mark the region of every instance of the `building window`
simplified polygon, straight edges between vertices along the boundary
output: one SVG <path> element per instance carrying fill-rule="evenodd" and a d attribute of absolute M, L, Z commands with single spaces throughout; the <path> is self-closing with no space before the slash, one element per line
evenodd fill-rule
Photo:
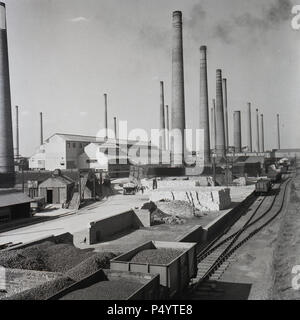
<path fill-rule="evenodd" d="M 88 159 L 87 158 L 86 163 L 97 163 L 97 160 L 93 159 Z"/>
<path fill-rule="evenodd" d="M 71 146 L 71 145 L 68 141 L 67 146 L 69 149 Z"/>
<path fill-rule="evenodd" d="M 73 148 L 76 148 L 76 143 L 73 143 Z"/>

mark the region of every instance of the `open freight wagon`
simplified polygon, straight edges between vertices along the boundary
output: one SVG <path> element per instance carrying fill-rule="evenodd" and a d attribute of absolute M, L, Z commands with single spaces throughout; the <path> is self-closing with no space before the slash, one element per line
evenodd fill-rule
<path fill-rule="evenodd" d="M 114 258 L 110 262 L 110 269 L 114 270 L 135 272 L 139 272 L 147 274 L 159 274 L 160 284 L 167 289 L 169 298 L 182 291 L 188 286 L 191 279 L 197 276 L 197 271 L 196 243 L 171 242 L 155 241 L 151 241 L 146 243 L 145 243 L 126 253 Z M 131 261 L 134 256 L 140 252 L 150 249 L 165 249 L 178 250 L 178 255 L 173 260 L 166 264 L 143 263 Z"/>
<path fill-rule="evenodd" d="M 48 300 L 157 300 L 159 297 L 159 275 L 145 274 L 134 272 L 124 272 L 105 269 L 101 269 L 90 275 L 70 286 L 60 291 L 54 295 L 48 298 Z M 119 289 L 113 286 L 118 285 Z"/>

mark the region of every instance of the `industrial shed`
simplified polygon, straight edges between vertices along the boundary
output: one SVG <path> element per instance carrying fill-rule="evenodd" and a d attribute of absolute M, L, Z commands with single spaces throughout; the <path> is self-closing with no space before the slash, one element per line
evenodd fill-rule
<path fill-rule="evenodd" d="M 30 209 L 30 202 L 33 200 L 21 192 L 19 192 L 13 189 L 4 189 L 0 191 L 0 222 L 7 222 L 11 220 L 19 219 L 23 218 L 27 218 L 31 216 Z"/>
<path fill-rule="evenodd" d="M 45 197 L 47 203 L 52 204 L 61 204 L 69 202 L 71 200 L 74 190 L 75 182 L 66 176 L 62 175 L 60 170 L 56 170 L 53 175 L 39 185 L 39 197 Z"/>
<path fill-rule="evenodd" d="M 238 157 L 235 161 L 233 165 L 232 172 L 234 176 L 238 176 L 238 177 L 247 175 L 250 176 L 257 176 L 257 174 L 261 174 L 264 162 L 264 158 L 262 157 Z"/>

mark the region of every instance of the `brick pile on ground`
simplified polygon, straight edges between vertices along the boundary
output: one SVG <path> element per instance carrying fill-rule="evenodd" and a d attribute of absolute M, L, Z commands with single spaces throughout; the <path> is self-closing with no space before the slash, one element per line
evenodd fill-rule
<path fill-rule="evenodd" d="M 7 268 L 22 269 L 57 272 L 65 272 L 93 255 L 92 249 L 81 250 L 70 244 L 55 244 L 52 242 L 47 241 L 40 244 L 38 244 L 22 249 L 1 252 L 0 257 L 0 265 Z"/>
<path fill-rule="evenodd" d="M 75 283 L 75 281 L 67 277 L 61 277 L 54 280 L 46 282 L 36 287 L 22 292 L 11 296 L 3 300 L 46 300 L 60 291 L 70 286 Z"/>
<path fill-rule="evenodd" d="M 130 261 L 132 262 L 139 263 L 160 264 L 168 264 L 178 257 L 182 252 L 181 250 L 166 248 L 159 248 L 157 249 L 149 249 L 143 250 L 137 253 Z"/>
<path fill-rule="evenodd" d="M 108 252 L 103 252 L 105 253 L 97 253 L 91 257 L 88 258 L 65 273 L 65 275 L 74 280 L 79 281 L 101 269 L 108 269 L 110 264 L 110 260 L 115 257 L 116 257 L 116 254 Z"/>
<path fill-rule="evenodd" d="M 114 280 L 102 281 L 92 285 L 87 288 L 80 289 L 67 294 L 59 300 L 125 300 L 136 291 L 142 287 L 143 283 L 136 282 L 123 279 Z"/>

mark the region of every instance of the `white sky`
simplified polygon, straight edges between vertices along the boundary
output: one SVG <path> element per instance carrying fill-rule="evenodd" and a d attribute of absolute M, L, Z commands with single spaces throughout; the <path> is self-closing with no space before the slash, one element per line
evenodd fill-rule
<path fill-rule="evenodd" d="M 12 99 L 14 120 L 14 105 L 20 105 L 20 150 L 23 155 L 31 155 L 39 143 L 39 111 L 44 113 L 44 138 L 56 132 L 93 135 L 103 126 L 103 93 L 108 93 L 109 113 L 109 125 L 113 129 L 113 117 L 128 121 L 129 128 L 157 128 L 159 124 L 159 80 L 165 81 L 165 103 L 171 105 L 171 39 L 172 11 L 179 10 L 183 11 L 186 114 L 187 128 L 196 128 L 199 120 L 199 46 L 208 45 L 209 96 L 211 101 L 215 94 L 215 70 L 223 68 L 223 76 L 228 79 L 229 119 L 230 140 L 232 144 L 232 114 L 234 110 L 242 110 L 243 145 L 246 145 L 246 113 L 248 101 L 253 103 L 253 142 L 255 146 L 255 107 L 265 114 L 265 149 L 276 148 L 276 112 L 281 114 L 282 147 L 299 147 L 300 131 L 299 92 L 300 76 L 299 63 L 300 59 L 299 32 L 291 28 L 291 8 L 298 0 L 102 0 L 6 0 Z"/>

